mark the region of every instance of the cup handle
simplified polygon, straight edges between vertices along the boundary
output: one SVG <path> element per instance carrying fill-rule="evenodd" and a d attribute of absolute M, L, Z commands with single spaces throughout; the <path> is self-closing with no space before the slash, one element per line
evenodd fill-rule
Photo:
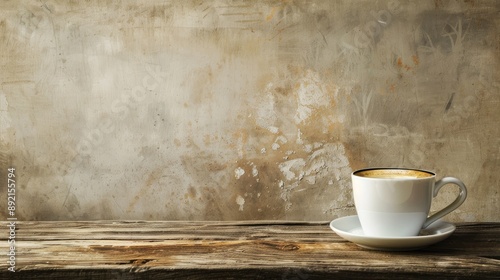
<path fill-rule="evenodd" d="M 467 194 L 467 190 L 463 182 L 456 178 L 452 177 L 445 177 L 435 183 L 433 193 L 433 197 L 436 197 L 439 191 L 444 185 L 449 184 L 455 184 L 460 188 L 460 192 L 457 198 L 450 204 L 446 207 L 427 218 L 422 228 L 425 228 L 440 218 L 448 214 L 453 211 L 457 208 L 465 201 Z"/>

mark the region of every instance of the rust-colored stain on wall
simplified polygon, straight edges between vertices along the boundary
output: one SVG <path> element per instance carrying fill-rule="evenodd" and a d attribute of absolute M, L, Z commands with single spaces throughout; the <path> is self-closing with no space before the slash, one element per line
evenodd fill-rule
<path fill-rule="evenodd" d="M 441 176 L 457 176 L 470 188 L 466 203 L 446 218 L 452 221 L 499 221 L 500 150 L 499 5 L 496 1 L 403 1 L 148 1 L 137 2 L 107 1 L 62 2 L 61 1 L 28 2 L 4 1 L 0 4 L 0 176 L 5 179 L 7 168 L 16 167 L 18 218 L 28 220 L 83 220 L 106 219 L 201 220 L 279 219 L 294 220 L 327 220 L 355 213 L 349 174 L 355 169 L 372 166 L 401 166 L 433 170 Z M 437 197 L 432 209 L 440 209 L 455 197 L 452 186 Z"/>

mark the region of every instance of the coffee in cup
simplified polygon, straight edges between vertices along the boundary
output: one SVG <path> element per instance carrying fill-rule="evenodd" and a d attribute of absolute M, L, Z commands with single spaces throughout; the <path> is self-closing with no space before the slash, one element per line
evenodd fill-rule
<path fill-rule="evenodd" d="M 401 168 L 372 168 L 355 171 L 351 174 L 355 206 L 364 234 L 368 236 L 379 237 L 398 237 L 417 236 L 422 229 L 458 208 L 466 200 L 467 190 L 464 184 L 459 179 L 452 177 L 446 177 L 438 181 L 435 180 L 436 174 L 429 171 Z M 451 204 L 429 217 L 429 213 L 432 200 L 438 193 L 445 184 L 455 184 L 461 189 L 458 196 Z"/>

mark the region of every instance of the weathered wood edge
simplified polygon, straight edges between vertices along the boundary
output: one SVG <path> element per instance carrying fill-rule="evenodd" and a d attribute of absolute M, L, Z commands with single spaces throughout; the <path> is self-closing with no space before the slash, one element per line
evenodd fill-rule
<path fill-rule="evenodd" d="M 106 268 L 86 267 L 67 269 L 62 267 L 56 268 L 33 266 L 15 275 L 25 278 L 35 274 L 41 276 L 46 275 L 48 280 L 60 276 L 82 279 L 89 277 L 104 279 L 118 275 L 132 277 L 139 275 L 141 279 L 175 276 L 185 279 L 219 279 L 223 276 L 245 279 L 243 273 L 253 279 L 269 279 L 284 275 L 291 271 L 301 272 L 308 277 L 303 279 L 318 279 L 322 277 L 343 276 L 351 278 L 360 277 L 388 276 L 390 262 L 386 262 L 386 267 L 375 268 L 368 265 L 373 258 L 395 258 L 400 263 L 409 262 L 401 266 L 395 265 L 390 278 L 429 277 L 438 273 L 446 273 L 439 278 L 458 278 L 466 276 L 470 279 L 478 278 L 493 278 L 500 275 L 499 242 L 500 223 L 473 223 L 457 224 L 457 231 L 449 239 L 449 243 L 459 246 L 448 250 L 445 246 L 437 246 L 413 253 L 385 253 L 365 251 L 344 241 L 327 228 L 328 222 L 284 222 L 280 221 L 208 222 L 191 222 L 109 221 L 63 222 L 18 222 L 21 236 L 23 228 L 34 234 L 20 241 L 43 245 L 60 244 L 61 239 L 51 239 L 50 235 L 37 236 L 49 228 L 64 235 L 64 230 L 80 229 L 84 231 L 89 229 L 101 231 L 109 237 L 102 242 L 109 245 L 117 234 L 124 230 L 130 240 L 131 232 L 126 232 L 136 225 L 146 225 L 153 226 L 153 231 L 162 232 L 168 236 L 173 233 L 165 230 L 165 226 L 175 226 L 182 231 L 185 226 L 189 232 L 193 226 L 209 236 L 200 236 L 201 240 L 211 240 L 211 231 L 225 229 L 230 229 L 229 233 L 248 233 L 243 236 L 218 235 L 227 245 L 235 246 L 226 248 L 256 250 L 255 244 L 264 244 L 265 248 L 257 248 L 256 254 L 276 253 L 276 257 L 285 259 L 285 265 L 277 261 L 277 265 L 255 262 L 245 266 L 222 265 L 181 267 L 170 266 L 147 267 L 148 259 L 141 256 L 128 256 L 115 267 L 111 265 Z M 290 255 L 283 253 L 279 246 L 296 246 L 290 243 L 296 237 L 298 246 L 313 246 L 307 254 L 298 254 L 303 258 L 311 254 L 312 258 L 305 261 L 287 261 Z M 464 246 L 463 242 L 479 242 L 481 246 L 489 246 L 489 255 L 465 256 L 464 252 L 456 249 Z M 440 260 L 443 267 L 432 270 L 418 269 L 419 258 Z M 352 265 L 334 266 L 327 262 L 321 264 L 324 257 L 338 257 L 340 261 L 347 262 L 351 261 Z M 135 239 L 139 235 L 144 234 L 145 227 L 133 233 L 136 245 L 148 244 L 148 239 Z M 78 239 L 97 244 L 103 241 L 87 235 L 85 239 Z M 313 248 L 317 245 L 323 246 L 329 244 L 339 244 L 335 249 Z M 266 233 L 263 235 L 252 235 L 247 232 L 257 229 Z M 196 234 L 184 239 L 184 244 L 197 241 L 189 239 Z M 104 225 L 114 227 L 112 232 L 106 232 Z M 0 277 L 13 277 L 11 275 L 0 272 Z M 297 238 L 300 234 L 314 237 Z M 121 245 L 115 248 L 119 251 L 126 246 Z M 313 256 L 314 252 L 323 253 L 318 256 Z M 343 259 L 332 253 L 344 255 Z M 467 265 L 477 262 L 477 267 Z M 149 243 L 149 247 L 154 247 L 155 243 Z M 236 241 L 233 245 L 229 244 L 231 240 Z M 5 271 L 5 264 L 0 266 Z M 0 248 L 7 244 L 3 242 Z M 297 254 L 303 251 L 295 250 Z M 85 246 L 91 244 L 83 242 Z M 157 237 L 164 238 L 163 234 Z M 415 268 L 411 267 L 413 261 Z"/>

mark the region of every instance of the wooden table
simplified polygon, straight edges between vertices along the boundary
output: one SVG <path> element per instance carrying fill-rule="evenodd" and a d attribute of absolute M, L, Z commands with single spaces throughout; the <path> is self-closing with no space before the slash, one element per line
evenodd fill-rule
<path fill-rule="evenodd" d="M 20 279 L 217 279 L 377 279 L 381 278 L 402 279 L 458 279 L 500 279 L 500 223 L 466 223 L 457 225 L 457 230 L 447 239 L 437 244 L 416 251 L 404 252 L 391 252 L 371 251 L 344 240 L 330 230 L 328 223 L 283 222 L 271 221 L 239 222 L 183 222 L 127 221 L 49 222 L 24 222 L 17 222 L 15 233 L 16 272 L 8 272 L 8 238 L 3 234 L 0 243 L 1 255 L 4 260 L 0 262 L 0 279 L 11 279 L 15 276 Z M 4 233 L 8 232 L 8 222 L 3 222 Z"/>

